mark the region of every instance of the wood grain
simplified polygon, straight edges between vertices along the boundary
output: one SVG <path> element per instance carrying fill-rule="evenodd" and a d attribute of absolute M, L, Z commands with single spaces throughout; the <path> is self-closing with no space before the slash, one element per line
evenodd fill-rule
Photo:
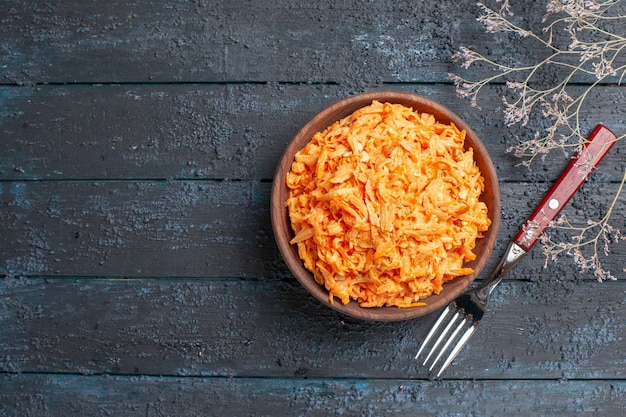
<path fill-rule="evenodd" d="M 0 273 L 12 276 L 165 277 L 171 276 L 216 278 L 261 277 L 267 274 L 290 275 L 277 250 L 271 226 L 269 209 L 271 183 L 251 181 L 186 181 L 18 181 L 0 182 Z M 494 266 L 504 247 L 530 214 L 548 188 L 547 184 L 502 183 L 502 219 L 495 250 L 485 269 Z M 563 212 L 576 224 L 584 225 L 588 216 L 599 220 L 615 195 L 619 184 L 603 183 L 601 172 L 595 172 Z M 618 278 L 625 276 L 620 261 L 626 254 L 626 245 L 622 242 L 612 245 L 613 254 L 604 260 Z M 524 270 L 543 277 L 554 273 L 543 269 L 544 258 L 538 249 L 522 262 Z M 611 224 L 619 225 L 624 222 L 624 211 L 616 210 Z M 563 260 L 565 274 L 574 273 L 569 259 Z M 516 267 L 510 277 L 523 277 L 527 274 Z M 619 205 L 624 204 L 624 196 L 620 196 Z M 520 196 L 524 196 L 524 203 L 520 203 Z M 591 274 L 582 274 L 589 280 Z"/>
<path fill-rule="evenodd" d="M 353 87 L 371 86 L 381 81 L 438 82 L 445 80 L 452 65 L 451 56 L 456 47 L 455 41 L 463 38 L 472 44 L 489 44 L 491 53 L 502 54 L 507 49 L 487 34 L 475 19 L 477 8 L 473 3 L 449 3 L 443 12 L 437 4 L 402 0 L 390 4 L 375 2 L 354 3 L 350 1 L 327 0 L 305 3 L 289 0 L 262 2 L 187 1 L 170 4 L 144 0 L 136 2 L 95 3 L 76 7 L 70 2 L 44 4 L 18 1 L 11 2 L 0 28 L 3 50 L 8 51 L 0 58 L 0 80 L 20 84 L 59 83 L 162 82 L 263 82 L 271 81 L 320 83 L 337 82 Z M 528 48 L 526 52 L 536 60 L 537 48 Z"/>
<path fill-rule="evenodd" d="M 250 179 L 271 180 L 286 145 L 304 124 L 325 107 L 348 95 L 348 91 L 336 85 L 178 85 L 140 85 L 84 86 L 0 87 L 0 175 L 2 179 L 46 180 L 63 179 Z M 556 151 L 545 161 L 538 161 L 531 170 L 518 166 L 522 161 L 505 150 L 543 128 L 537 122 L 527 127 L 508 128 L 502 122 L 502 93 L 497 86 L 486 90 L 480 109 L 470 107 L 467 102 L 456 98 L 452 85 L 426 84 L 393 84 L 383 88 L 416 93 L 449 107 L 468 123 L 488 149 L 495 162 L 500 181 L 554 181 L 568 161 Z M 583 130 L 591 131 L 600 121 L 615 132 L 626 130 L 625 110 L 615 104 L 623 100 L 623 87 L 602 87 L 592 93 L 583 123 Z M 610 168 L 602 171 L 607 180 L 620 181 L 626 168 L 623 143 L 618 143 L 602 163 Z"/>
<path fill-rule="evenodd" d="M 0 271 L 12 275 L 66 275 L 122 277 L 161 276 L 233 277 L 258 276 L 263 273 L 263 264 L 276 256 L 269 219 L 269 185 L 259 182 L 119 181 L 115 182 L 71 181 L 23 182 L 0 183 L 0 193 L 2 212 L 0 257 L 3 261 Z"/>
<path fill-rule="evenodd" d="M 406 380 L 365 380 L 357 379 L 335 380 L 304 379 L 300 378 L 260 380 L 256 379 L 155 377 L 134 377 L 54 375 L 37 376 L 18 375 L 14 376 L 0 376 L 0 412 L 4 415 L 48 415 L 50 410 L 64 410 L 64 416 L 100 416 L 109 413 L 120 417 L 143 415 L 147 417 L 169 415 L 185 416 L 206 415 L 247 415 L 251 416 L 310 415 L 337 416 L 347 415 L 372 416 L 403 416 L 414 414 L 426 416 L 440 416 L 450 409 L 460 411 L 454 415 L 555 415 L 564 416 L 599 415 L 613 416 L 622 415 L 626 410 L 623 400 L 626 389 L 624 381 L 456 381 L 434 382 Z"/>
<path fill-rule="evenodd" d="M 519 37 L 506 33 L 488 34 L 475 19 L 479 8 L 472 2 L 367 1 L 331 0 L 219 1 L 49 2 L 2 0 L 0 23 L 0 416 L 145 415 L 366 415 L 625 415 L 625 241 L 612 246 L 606 265 L 620 280 L 602 283 L 577 271 L 569 258 L 544 268 L 544 258 L 537 247 L 515 268 L 494 294 L 486 319 L 443 381 L 430 381 L 411 357 L 435 317 L 396 323 L 373 323 L 348 318 L 320 304 L 292 277 L 276 249 L 269 219 L 269 190 L 278 159 L 297 130 L 322 108 L 357 92 L 388 89 L 417 93 L 446 105 L 468 122 L 488 148 L 494 160 L 502 191 L 502 220 L 491 266 L 568 161 L 556 153 L 527 170 L 505 149 L 547 127 L 541 116 L 524 127 L 506 127 L 502 121 L 504 84 L 487 86 L 477 109 L 457 98 L 447 73 L 456 72 L 475 80 L 494 73 L 478 65 L 465 70 L 450 55 L 464 45 L 508 63 L 526 64 L 544 58 L 546 51 L 528 46 Z M 618 143 L 564 211 L 577 224 L 604 216 L 626 169 L 623 143 Z M 591 93 L 579 120 L 586 132 L 601 122 L 621 136 L 626 129 L 624 89 L 609 80 Z M 512 3 L 517 24 L 541 30 L 543 13 L 529 0 Z M 624 229 L 624 195 L 617 200 L 612 225 Z M 595 81 L 591 76 L 572 79 L 579 92 Z M 623 33 L 617 20 L 610 28 Z M 622 1 L 615 12 L 626 14 Z"/>
<path fill-rule="evenodd" d="M 295 281 L 266 278 L 254 280 L 146 279 L 4 279 L 0 285 L 0 370 L 6 373 L 43 373 L 244 377 L 377 378 L 426 378 L 426 373 L 414 360 L 416 349 L 436 317 L 432 315 L 403 322 L 382 323 L 352 319 L 326 307 L 313 298 Z M 625 304 L 626 286 L 624 280 L 602 283 L 576 280 L 573 276 L 559 276 L 547 280 L 507 281 L 501 284 L 477 333 L 445 377 L 453 379 L 623 379 L 626 374 L 626 360 L 622 354 L 626 338 L 626 324 L 620 316 Z"/>

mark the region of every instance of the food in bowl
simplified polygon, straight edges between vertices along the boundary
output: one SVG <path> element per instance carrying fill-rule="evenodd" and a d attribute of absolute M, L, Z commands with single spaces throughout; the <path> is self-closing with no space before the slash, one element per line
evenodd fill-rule
<path fill-rule="evenodd" d="M 484 190 L 485 180 L 474 160 L 472 148 L 464 149 L 465 132 L 451 123 L 439 123 L 431 113 L 415 111 L 403 104 L 375 101 L 314 134 L 304 148 L 297 152 L 285 180 L 290 192 L 286 204 L 292 229 L 295 234 L 290 243 L 297 246 L 299 256 L 318 284 L 326 287 L 330 304 L 337 297 L 344 306 L 354 299 L 361 307 L 393 306 L 405 308 L 425 305 L 424 298 L 441 291 L 445 282 L 475 272 L 464 264 L 475 259 L 474 249 L 476 242 L 491 225 L 487 205 L 479 199 Z"/>

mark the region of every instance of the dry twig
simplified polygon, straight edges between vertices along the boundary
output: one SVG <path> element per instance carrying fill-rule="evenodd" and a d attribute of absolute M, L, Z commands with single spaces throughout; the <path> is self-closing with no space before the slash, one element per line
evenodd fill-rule
<path fill-rule="evenodd" d="M 477 106 L 479 94 L 484 86 L 496 82 L 504 83 L 512 96 L 504 98 L 504 121 L 508 127 L 517 124 L 525 126 L 534 115 L 551 121 L 546 131 L 537 131 L 532 139 L 521 140 L 507 150 L 522 159 L 522 164 L 529 168 L 537 157 L 544 159 L 551 151 L 561 150 L 566 157 L 581 150 L 586 140 L 581 120 L 585 103 L 590 93 L 599 86 L 608 83 L 622 84 L 626 71 L 626 38 L 607 29 L 607 24 L 626 17 L 612 12 L 619 0 L 548 0 L 543 21 L 544 26 L 540 33 L 518 26 L 512 19 L 513 14 L 508 0 L 496 0 L 500 4 L 497 10 L 478 2 L 482 14 L 477 18 L 489 33 L 507 32 L 518 35 L 533 48 L 539 47 L 547 49 L 547 58 L 528 65 L 506 65 L 466 47 L 461 47 L 453 57 L 466 69 L 478 63 L 494 69 L 494 75 L 473 82 L 455 74 L 450 74 L 458 95 L 469 100 L 472 106 Z M 590 219 L 584 227 L 573 224 L 564 216 L 551 226 L 574 233 L 570 242 L 555 242 L 547 235 L 542 239 L 547 262 L 556 260 L 560 254 L 570 254 L 581 271 L 591 271 L 598 280 L 615 279 L 614 275 L 603 268 L 599 254 L 609 255 L 609 244 L 625 239 L 619 230 L 609 223 L 626 180 L 625 174 L 613 201 L 603 218 L 597 221 Z M 570 88 L 573 80 L 580 76 L 593 77 L 594 81 L 582 90 Z M 550 85 L 540 76 L 547 70 L 563 75 Z M 567 35 L 563 46 L 555 40 L 562 31 Z M 591 248 L 591 254 L 586 256 L 587 248 Z M 621 135 L 617 140 L 623 140 L 626 135 Z"/>

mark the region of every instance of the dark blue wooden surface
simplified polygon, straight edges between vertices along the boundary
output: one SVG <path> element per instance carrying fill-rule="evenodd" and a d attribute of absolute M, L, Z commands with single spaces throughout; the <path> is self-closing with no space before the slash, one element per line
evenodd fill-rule
<path fill-rule="evenodd" d="M 626 301 L 625 245 L 617 244 L 605 263 L 619 280 L 599 283 L 589 274 L 581 274 L 567 257 L 546 267 L 539 249 L 527 256 L 497 290 L 484 324 L 441 381 L 431 381 L 412 357 L 435 317 L 396 323 L 365 322 L 345 317 L 320 305 L 293 279 L 275 247 L 269 217 L 269 194 L 275 166 L 286 144 L 302 124 L 325 106 L 354 93 L 385 88 L 414 92 L 442 102 L 468 120 L 491 152 L 502 187 L 502 223 L 495 252 L 497 256 L 567 162 L 557 157 L 528 171 L 506 149 L 516 137 L 542 127 L 539 120 L 524 128 L 508 129 L 501 121 L 503 85 L 487 86 L 480 110 L 457 98 L 447 74 L 459 68 L 449 56 L 460 46 L 482 46 L 496 56 L 514 56 L 521 61 L 540 58 L 540 50 L 521 48 L 507 36 L 487 34 L 476 20 L 477 8 L 473 3 L 402 1 L 238 1 L 36 2 L 0 0 L 0 349 L 0 416 L 327 415 L 391 416 L 396 415 L 624 415 L 626 411 Z M 625 171 L 624 145 L 619 142 L 565 210 L 575 222 L 603 216 Z M 623 87 L 607 83 L 590 95 L 582 123 L 588 130 L 601 121 L 621 135 L 626 129 Z M 623 194 L 615 205 L 614 225 L 626 228 Z M 542 12 L 520 14 L 524 23 L 540 27 Z M 516 2 L 517 11 L 536 9 L 533 1 Z M 580 89 L 594 80 L 576 79 Z"/>

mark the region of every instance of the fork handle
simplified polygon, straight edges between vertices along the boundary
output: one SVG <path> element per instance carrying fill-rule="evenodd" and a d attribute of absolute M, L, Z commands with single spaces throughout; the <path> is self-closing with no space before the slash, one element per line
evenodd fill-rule
<path fill-rule="evenodd" d="M 602 125 L 597 125 L 590 135 L 578 156 L 572 159 L 540 203 L 513 239 L 513 241 L 527 252 L 531 249 L 546 229 L 584 182 L 592 171 L 606 154 L 615 142 L 617 138 L 609 129 Z"/>

